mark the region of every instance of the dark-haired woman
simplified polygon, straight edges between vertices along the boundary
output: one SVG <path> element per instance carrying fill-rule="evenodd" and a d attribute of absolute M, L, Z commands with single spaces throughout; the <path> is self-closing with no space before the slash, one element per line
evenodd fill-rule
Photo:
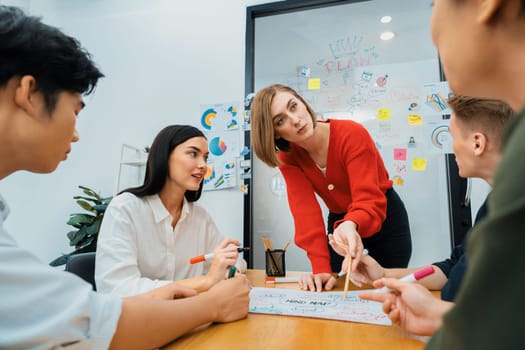
<path fill-rule="evenodd" d="M 230 266 L 236 265 L 240 271 L 245 271 L 245 261 L 239 257 L 236 247 L 240 244 L 237 240 L 224 238 L 206 211 L 194 202 L 200 198 L 204 175 L 207 169 L 208 143 L 203 133 L 195 127 L 182 125 L 175 125 L 164 128 L 156 137 L 149 152 L 144 185 L 124 190 L 111 201 L 106 211 L 99 235 L 97 251 L 95 276 L 98 291 L 125 296 L 141 293 L 173 282 L 200 291 L 206 290 L 224 278 Z M 190 265 L 189 258 L 210 252 L 215 252 L 213 260 Z"/>

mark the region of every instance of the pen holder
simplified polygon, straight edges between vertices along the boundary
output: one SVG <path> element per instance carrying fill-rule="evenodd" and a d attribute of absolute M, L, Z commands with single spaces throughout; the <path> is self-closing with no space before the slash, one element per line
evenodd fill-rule
<path fill-rule="evenodd" d="M 269 249 L 265 251 L 266 275 L 272 277 L 286 276 L 285 259 L 285 250 L 281 249 L 269 250 Z"/>

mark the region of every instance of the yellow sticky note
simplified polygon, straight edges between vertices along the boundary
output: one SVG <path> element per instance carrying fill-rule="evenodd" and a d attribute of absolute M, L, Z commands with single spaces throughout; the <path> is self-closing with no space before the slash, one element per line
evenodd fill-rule
<path fill-rule="evenodd" d="M 420 115 L 414 114 L 409 114 L 408 117 L 408 124 L 411 125 L 421 125 L 422 123 L 422 118 Z"/>
<path fill-rule="evenodd" d="M 426 169 L 427 164 L 427 160 L 423 158 L 413 158 L 412 163 L 412 169 L 418 171 L 425 171 Z"/>
<path fill-rule="evenodd" d="M 321 82 L 320 78 L 313 78 L 308 80 L 308 89 L 311 90 L 319 90 L 321 86 Z"/>
<path fill-rule="evenodd" d="M 391 118 L 391 112 L 390 108 L 379 108 L 377 114 L 378 112 L 378 120 L 390 120 Z"/>

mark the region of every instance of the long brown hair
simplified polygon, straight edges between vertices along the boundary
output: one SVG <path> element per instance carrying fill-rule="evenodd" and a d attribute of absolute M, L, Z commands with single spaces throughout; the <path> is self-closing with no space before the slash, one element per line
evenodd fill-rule
<path fill-rule="evenodd" d="M 287 86 L 279 84 L 273 84 L 258 91 L 252 102 L 250 111 L 251 127 L 251 140 L 252 148 L 259 159 L 272 168 L 280 165 L 280 161 L 276 152 L 281 151 L 285 152 L 290 150 L 290 143 L 282 138 L 275 140 L 275 128 L 273 122 L 273 117 L 271 113 L 271 105 L 276 94 L 280 92 L 287 92 L 291 94 L 303 103 L 310 115 L 315 127 L 316 115 L 312 108 L 295 90 Z"/>

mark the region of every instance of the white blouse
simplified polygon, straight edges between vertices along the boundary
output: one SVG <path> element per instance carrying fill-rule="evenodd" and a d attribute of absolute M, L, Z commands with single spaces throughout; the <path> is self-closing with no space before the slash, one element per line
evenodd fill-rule
<path fill-rule="evenodd" d="M 211 265 L 209 261 L 190 265 L 189 258 L 212 252 L 224 239 L 213 221 L 206 211 L 195 203 L 184 200 L 181 216 L 175 227 L 171 226 L 173 219 L 171 215 L 162 203 L 158 195 L 147 196 L 140 198 L 130 193 L 126 192 L 113 198 L 106 210 L 99 234 L 97 248 L 95 278 L 98 291 L 127 296 L 142 293 L 178 280 L 204 275 Z M 239 254 L 238 266 L 246 263 Z"/>

